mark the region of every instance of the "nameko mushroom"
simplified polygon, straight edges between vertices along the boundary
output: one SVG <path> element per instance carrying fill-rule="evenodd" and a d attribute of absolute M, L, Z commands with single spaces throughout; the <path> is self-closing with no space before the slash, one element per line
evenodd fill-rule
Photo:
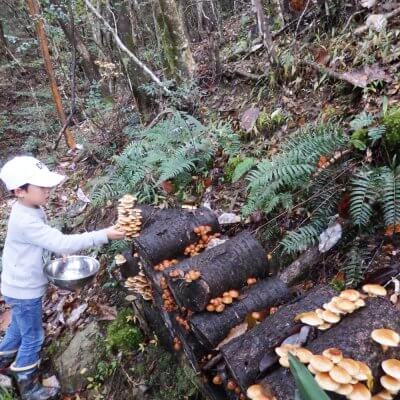
<path fill-rule="evenodd" d="M 395 347 L 399 346 L 400 341 L 400 337 L 398 333 L 390 329 L 376 329 L 372 331 L 371 336 L 373 340 L 381 345 L 384 352 L 389 348 L 387 347 Z"/>

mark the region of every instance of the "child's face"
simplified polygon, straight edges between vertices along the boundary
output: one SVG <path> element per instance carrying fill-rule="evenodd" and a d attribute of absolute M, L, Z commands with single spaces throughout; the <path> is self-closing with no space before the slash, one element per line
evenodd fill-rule
<path fill-rule="evenodd" d="M 29 184 L 26 190 L 19 188 L 15 190 L 15 196 L 25 205 L 32 207 L 38 206 L 42 206 L 46 204 L 50 196 L 51 189 L 37 186 Z"/>

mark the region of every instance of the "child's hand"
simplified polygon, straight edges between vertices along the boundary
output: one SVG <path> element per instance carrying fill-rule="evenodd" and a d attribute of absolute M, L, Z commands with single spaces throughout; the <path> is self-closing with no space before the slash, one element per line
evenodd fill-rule
<path fill-rule="evenodd" d="M 117 227 L 113 226 L 109 228 L 108 228 L 106 232 L 108 240 L 123 240 L 125 237 L 125 232 L 122 231 L 115 228 Z"/>

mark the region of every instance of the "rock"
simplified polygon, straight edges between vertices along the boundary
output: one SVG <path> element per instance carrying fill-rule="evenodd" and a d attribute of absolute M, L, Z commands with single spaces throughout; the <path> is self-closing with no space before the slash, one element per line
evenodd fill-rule
<path fill-rule="evenodd" d="M 54 362 L 60 382 L 63 393 L 74 393 L 83 390 L 87 384 L 86 377 L 92 375 L 96 367 L 97 357 L 96 345 L 97 347 L 97 338 L 101 336 L 97 322 L 93 322 L 88 325 L 82 331 L 78 331 L 66 349 L 60 356 L 56 358 Z"/>
<path fill-rule="evenodd" d="M 13 388 L 12 379 L 8 376 L 0 374 L 0 387 L 6 389 L 8 389 Z"/>

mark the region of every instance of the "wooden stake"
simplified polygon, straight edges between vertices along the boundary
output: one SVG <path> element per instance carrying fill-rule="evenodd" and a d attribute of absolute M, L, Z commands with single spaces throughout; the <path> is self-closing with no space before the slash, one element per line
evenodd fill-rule
<path fill-rule="evenodd" d="M 47 39 L 41 14 L 37 0 L 26 0 L 27 6 L 32 18 L 35 22 L 37 33 L 39 43 L 46 71 L 50 81 L 50 86 L 53 98 L 58 116 L 61 126 L 64 126 L 67 122 L 56 80 L 50 56 Z M 67 145 L 71 149 L 76 149 L 76 141 L 71 131 L 67 127 L 64 131 L 64 135 Z"/>

